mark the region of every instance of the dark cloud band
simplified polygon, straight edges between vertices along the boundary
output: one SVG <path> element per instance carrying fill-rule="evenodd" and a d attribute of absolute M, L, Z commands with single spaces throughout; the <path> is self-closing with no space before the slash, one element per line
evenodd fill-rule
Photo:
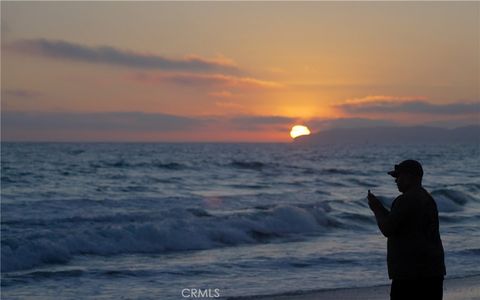
<path fill-rule="evenodd" d="M 134 112 L 109 112 L 87 113 L 47 112 L 2 112 L 2 128 L 8 130 L 59 130 L 57 129 L 74 131 L 81 130 L 111 131 L 148 132 L 159 132 L 185 130 L 190 130 L 202 125 L 208 121 L 200 118 L 193 118 L 166 114 Z"/>
<path fill-rule="evenodd" d="M 8 111 L 2 113 L 2 128 L 8 130 L 69 130 L 73 131 L 84 130 L 109 131 L 148 132 L 160 132 L 194 130 L 200 130 L 210 126 L 251 131 L 259 130 L 267 126 L 284 125 L 288 125 L 295 120 L 292 118 L 277 116 L 206 116 L 199 117 L 193 116 L 182 116 L 158 113 L 130 112 L 100 112 L 84 113 L 62 112 L 30 112 Z"/>
<path fill-rule="evenodd" d="M 41 93 L 34 91 L 26 89 L 6 89 L 1 91 L 2 100 L 4 101 L 10 99 L 10 98 L 19 99 L 30 99 L 37 98 L 41 96 Z"/>
<path fill-rule="evenodd" d="M 27 54 L 48 57 L 58 59 L 62 59 L 94 63 L 100 63 L 145 69 L 192 71 L 206 72 L 211 71 L 220 71 L 234 73 L 238 73 L 239 69 L 232 63 L 224 60 L 205 59 L 197 56 L 193 56 L 182 59 L 176 59 L 168 58 L 158 55 L 137 53 L 137 52 L 121 50 L 110 46 L 104 46 L 92 47 L 60 40 L 36 39 L 17 40 L 7 45 L 5 49 Z"/>
<path fill-rule="evenodd" d="M 335 106 L 344 112 L 353 113 L 406 113 L 421 114 L 444 115 L 452 115 L 475 114 L 480 113 L 480 102 L 460 102 L 444 104 L 434 104 L 429 102 L 417 100 L 407 101 L 384 101 L 381 100 L 377 101 L 356 103 L 346 103 Z"/>

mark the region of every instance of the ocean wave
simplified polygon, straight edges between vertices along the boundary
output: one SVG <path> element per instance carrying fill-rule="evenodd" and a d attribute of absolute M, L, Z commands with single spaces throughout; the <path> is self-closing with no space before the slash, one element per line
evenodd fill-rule
<path fill-rule="evenodd" d="M 118 160 L 104 161 L 94 162 L 90 164 L 90 167 L 97 168 L 105 168 L 103 167 L 110 168 L 155 168 L 173 170 L 181 170 L 190 168 L 186 164 L 175 162 L 167 162 L 154 160 L 150 162 L 129 162 L 124 159 L 116 159 Z"/>
<path fill-rule="evenodd" d="M 2 225 L 9 225 L 32 226 L 69 226 L 74 224 L 91 223 L 108 223 L 112 224 L 117 223 L 126 223 L 138 221 L 146 222 L 147 221 L 151 221 L 158 219 L 158 215 L 154 214 L 140 213 L 115 213 L 115 214 L 92 216 L 78 216 L 54 218 L 35 218 L 11 220 L 6 220 L 2 221 Z"/>
<path fill-rule="evenodd" d="M 368 180 L 362 179 L 355 177 L 353 177 L 348 179 L 348 182 L 352 183 L 357 186 L 367 187 L 371 188 L 378 187 L 378 184 L 374 182 Z"/>
<path fill-rule="evenodd" d="M 5 176 L 1 176 L 1 183 L 3 184 L 12 183 L 16 183 L 16 180 L 9 178 L 11 177 Z"/>
<path fill-rule="evenodd" d="M 66 153 L 72 155 L 78 155 L 83 153 L 87 150 L 81 149 L 74 149 L 70 150 L 67 150 Z"/>
<path fill-rule="evenodd" d="M 67 277 L 79 277 L 85 274 L 85 270 L 79 269 L 72 269 L 68 270 L 64 270 L 46 271 L 47 270 L 39 271 L 35 271 L 24 274 L 22 274 L 22 277 L 26 278 L 37 279 L 43 279 L 47 278 L 52 279 L 63 279 Z"/>
<path fill-rule="evenodd" d="M 63 269 L 55 270 L 44 269 L 29 271 L 31 270 L 22 271 L 11 273 L 3 274 L 2 283 L 2 287 L 6 287 L 18 284 L 27 284 L 32 281 L 41 281 L 47 279 L 52 280 L 66 280 L 64 279 L 86 276 L 98 278 L 126 278 L 137 277 L 158 276 L 161 272 L 147 269 L 79 269 L 77 268 L 73 269 L 69 268 Z M 178 272 L 171 272 L 167 271 L 162 273 L 180 273 Z"/>
<path fill-rule="evenodd" d="M 449 189 L 439 189 L 437 190 L 432 190 L 431 194 L 435 200 L 437 207 L 440 212 L 454 212 L 462 210 L 465 205 L 469 202 L 475 201 L 477 199 L 468 193 L 457 190 Z"/>
<path fill-rule="evenodd" d="M 471 248 L 467 249 L 464 249 L 456 252 L 457 255 L 471 255 L 475 256 L 480 255 L 480 248 Z"/>
<path fill-rule="evenodd" d="M 165 169 L 176 170 L 186 169 L 189 167 L 184 164 L 179 163 L 175 162 L 170 162 L 164 163 L 166 162 L 154 162 L 152 165 L 157 168 Z"/>
<path fill-rule="evenodd" d="M 248 189 L 254 189 L 252 190 L 260 189 L 264 189 L 270 187 L 269 185 L 261 184 L 229 184 L 228 186 L 233 188 Z"/>
<path fill-rule="evenodd" d="M 322 172 L 329 174 L 342 175 L 350 175 L 356 174 L 360 173 L 356 170 L 347 169 L 335 168 L 327 168 L 322 170 Z"/>
<path fill-rule="evenodd" d="M 174 212 L 174 217 L 160 216 L 155 220 L 138 216 L 134 219 L 119 215 L 109 218 L 103 217 L 80 219 L 62 219 L 72 223 L 66 227 L 54 222 L 30 235 L 2 237 L 2 251 L 1 264 L 2 272 L 7 272 L 32 268 L 47 264 L 63 264 L 69 262 L 74 256 L 87 254 L 108 256 L 129 253 L 162 253 L 176 251 L 205 249 L 269 241 L 274 238 L 287 237 L 293 234 L 320 233 L 335 225 L 336 221 L 327 216 L 323 205 L 300 206 L 279 205 L 263 210 L 249 210 L 244 213 L 225 214 L 217 215 L 199 210 L 183 210 L 181 218 Z M 110 221 L 124 221 L 115 224 Z"/>
<path fill-rule="evenodd" d="M 241 205 L 210 210 L 197 206 L 203 199 L 193 198 L 138 199 L 134 201 L 111 201 L 75 200 L 63 201 L 49 200 L 38 202 L 32 211 L 24 209 L 31 205 L 26 202 L 19 202 L 15 204 L 2 204 L 2 210 L 9 213 L 2 218 L 2 243 L 1 272 L 7 272 L 34 268 L 46 264 L 65 264 L 77 255 L 111 255 L 135 253 L 162 253 L 189 250 L 207 249 L 245 244 L 262 243 L 284 238 L 301 238 L 322 233 L 328 230 L 358 230 L 375 228 L 375 221 L 368 208 L 364 199 L 351 201 L 333 200 L 312 203 L 294 204 L 276 204 L 275 196 L 264 203 L 258 201 L 258 194 L 256 204 L 245 206 Z M 466 217 L 450 213 L 462 210 L 470 203 L 478 200 L 469 193 L 451 189 L 439 189 L 432 192 L 440 212 L 449 212 L 450 214 L 441 214 L 448 223 L 456 223 Z M 234 198 L 225 202 L 237 202 Z"/>
<path fill-rule="evenodd" d="M 268 166 L 267 165 L 267 164 L 262 162 L 256 161 L 244 161 L 234 160 L 228 164 L 230 166 L 236 168 L 244 169 L 261 170 Z"/>

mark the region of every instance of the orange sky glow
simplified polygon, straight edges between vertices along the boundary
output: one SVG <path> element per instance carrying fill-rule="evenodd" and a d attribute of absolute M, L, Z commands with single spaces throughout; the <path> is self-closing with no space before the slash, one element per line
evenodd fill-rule
<path fill-rule="evenodd" d="M 290 129 L 295 125 L 307 125 L 313 133 L 337 126 L 357 126 L 361 123 L 373 126 L 429 125 L 455 127 L 479 122 L 480 42 L 480 2 L 163 2 L 2 2 L 1 6 L 2 82 L 1 86 L 2 140 L 94 141 L 251 142 L 291 142 Z"/>

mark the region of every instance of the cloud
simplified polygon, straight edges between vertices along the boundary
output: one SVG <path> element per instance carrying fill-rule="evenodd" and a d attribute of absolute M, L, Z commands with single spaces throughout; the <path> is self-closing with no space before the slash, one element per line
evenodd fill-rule
<path fill-rule="evenodd" d="M 245 106 L 235 102 L 227 101 L 216 101 L 215 104 L 216 106 L 221 107 L 226 109 L 243 110 L 247 108 Z"/>
<path fill-rule="evenodd" d="M 214 128 L 223 130 L 242 131 L 252 131 L 267 130 L 280 127 L 288 129 L 294 119 L 280 116 L 225 115 L 209 116 L 186 116 L 158 113 L 132 112 L 40 112 L 2 111 L 1 125 L 2 132 L 29 131 L 50 133 L 59 132 L 70 132 L 74 133 L 82 131 L 129 133 L 136 132 L 163 132 L 210 131 Z"/>
<path fill-rule="evenodd" d="M 242 77 L 219 74 L 206 74 L 184 73 L 150 73 L 140 72 L 142 73 L 137 73 L 130 77 L 132 79 L 140 82 L 158 84 L 156 83 L 169 82 L 179 85 L 196 86 L 211 86 L 233 88 L 243 88 L 266 89 L 270 89 L 279 88 L 283 86 L 282 84 L 276 82 L 257 79 L 249 77 Z"/>
<path fill-rule="evenodd" d="M 220 91 L 216 92 L 211 92 L 207 95 L 214 97 L 221 98 L 229 98 L 234 97 L 234 94 L 232 92 L 228 91 Z"/>
<path fill-rule="evenodd" d="M 209 59 L 194 55 L 189 55 L 182 59 L 168 58 L 157 54 L 143 53 L 119 49 L 109 46 L 99 46 L 93 47 L 65 41 L 61 40 L 37 39 L 23 39 L 10 43 L 5 46 L 6 49 L 20 53 L 45 57 L 92 63 L 98 63 L 145 69 L 174 70 L 196 72 L 202 72 L 217 71 L 239 73 L 240 71 L 233 61 L 224 57 L 220 57 L 216 59 Z"/>
<path fill-rule="evenodd" d="M 188 117 L 156 113 L 130 112 L 100 112 L 84 113 L 62 112 L 12 112 L 2 112 L 2 116 L 1 121 L 3 129 L 12 130 L 43 130 L 47 131 L 66 130 L 70 130 L 74 131 L 81 130 L 118 131 L 127 131 L 132 132 L 145 131 L 149 132 L 153 131 L 158 132 L 186 130 L 190 130 L 203 125 L 208 122 L 208 119 Z"/>
<path fill-rule="evenodd" d="M 20 99 L 30 99 L 37 98 L 41 96 L 41 93 L 35 91 L 24 89 L 6 89 L 1 91 L 1 95 L 3 100 L 7 100 L 11 98 Z"/>
<path fill-rule="evenodd" d="M 423 96 L 399 96 L 377 95 L 369 95 L 369 96 L 358 98 L 347 99 L 345 102 L 351 104 L 371 103 L 378 102 L 385 102 L 406 101 L 413 101 L 418 100 L 422 101 L 427 100 L 427 97 Z"/>
<path fill-rule="evenodd" d="M 256 131 L 265 128 L 273 127 L 277 130 L 280 128 L 285 130 L 289 130 L 292 123 L 298 119 L 294 118 L 281 116 L 250 116 L 246 115 L 244 116 L 237 116 L 229 118 L 229 123 L 232 128 L 241 130 L 252 131 Z"/>
<path fill-rule="evenodd" d="M 348 100 L 344 103 L 336 105 L 334 106 L 344 112 L 353 114 L 358 113 L 391 113 L 395 114 L 400 113 L 424 114 L 435 115 L 459 115 L 478 114 L 480 111 L 480 101 L 463 102 L 443 103 L 441 104 L 428 102 L 422 97 L 400 97 L 378 96 L 370 96 L 365 98 Z"/>
<path fill-rule="evenodd" d="M 380 119 L 356 118 L 344 118 L 332 119 L 316 118 L 305 121 L 305 123 L 309 128 L 315 132 L 317 131 L 329 129 L 334 128 L 365 128 L 374 127 L 397 126 L 401 124 L 390 120 Z"/>
<path fill-rule="evenodd" d="M 174 140 L 178 137 L 188 136 L 187 140 L 201 136 L 216 139 L 216 135 L 221 140 L 226 138 L 231 141 L 239 134 L 244 136 L 245 141 L 251 136 L 271 136 L 272 132 L 284 132 L 286 137 L 292 125 L 299 124 L 307 125 L 314 133 L 323 130 L 335 128 L 384 127 L 400 126 L 403 124 L 381 119 L 351 118 L 337 119 L 325 119 L 315 118 L 308 120 L 303 120 L 291 117 L 271 115 L 253 115 L 245 114 L 202 116 L 186 116 L 158 113 L 132 112 L 37 112 L 1 111 L 1 130 L 3 140 L 59 140 L 63 141 L 86 140 L 108 140 L 129 141 L 152 140 L 145 136 L 157 136 L 156 140 L 163 138 Z M 458 123 L 452 123 L 448 125 L 455 128 Z"/>

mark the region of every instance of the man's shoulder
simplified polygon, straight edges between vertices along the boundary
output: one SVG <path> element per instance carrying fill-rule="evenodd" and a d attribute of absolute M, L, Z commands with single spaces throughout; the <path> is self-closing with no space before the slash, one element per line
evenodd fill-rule
<path fill-rule="evenodd" d="M 414 207 L 421 203 L 425 203 L 425 200 L 433 199 L 433 198 L 427 190 L 422 187 L 424 186 L 419 186 L 421 187 L 416 187 L 409 190 L 401 194 L 394 199 L 392 203 L 392 207 L 397 203 L 401 203 L 401 206 L 408 207 L 412 206 L 413 207 Z"/>
<path fill-rule="evenodd" d="M 412 189 L 404 193 L 405 200 L 403 201 L 410 203 L 416 207 L 416 206 L 421 205 L 421 206 L 429 204 L 434 201 L 432 196 L 426 189 L 422 187 L 417 187 L 419 188 Z"/>
<path fill-rule="evenodd" d="M 423 186 L 419 186 L 411 189 L 407 191 L 403 194 L 405 198 L 427 197 L 431 195 L 430 194 Z"/>

